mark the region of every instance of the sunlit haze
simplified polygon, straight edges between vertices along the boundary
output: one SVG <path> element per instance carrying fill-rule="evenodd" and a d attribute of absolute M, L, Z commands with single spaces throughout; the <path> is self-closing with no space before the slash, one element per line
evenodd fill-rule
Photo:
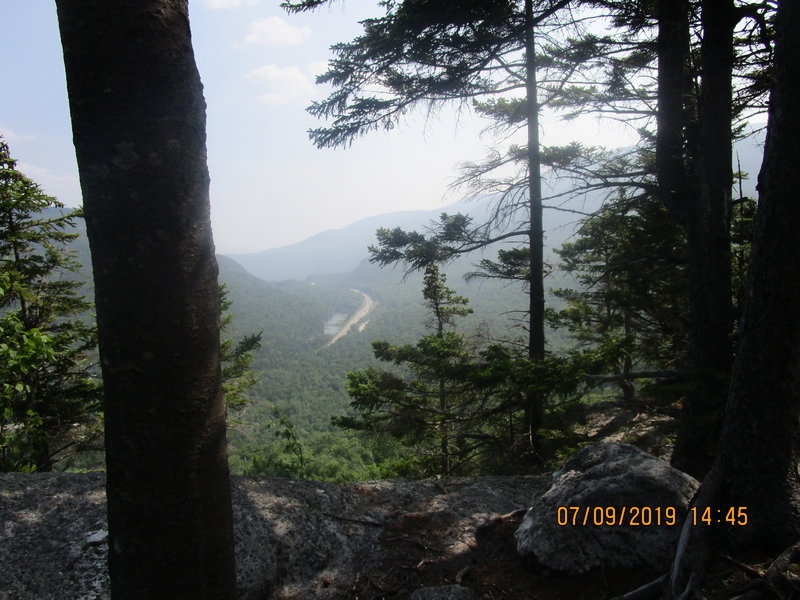
<path fill-rule="evenodd" d="M 364 217 L 401 210 L 436 209 L 461 199 L 449 188 L 461 161 L 482 159 L 493 140 L 480 134 L 487 123 L 473 115 L 467 107 L 446 109 L 431 116 L 420 110 L 395 131 L 370 133 L 347 149 L 318 150 L 309 142 L 306 130 L 323 125 L 304 110 L 312 100 L 324 98 L 330 89 L 313 83 L 316 75 L 324 71 L 332 43 L 349 41 L 360 32 L 359 20 L 382 13 L 375 0 L 347 0 L 310 14 L 287 15 L 274 0 L 192 0 L 190 7 L 194 45 L 208 106 L 208 143 L 213 223 L 217 248 L 220 253 L 250 252 L 296 243 L 320 231 L 343 227 Z M 67 97 L 54 3 L 25 0 L 4 0 L 0 48 L 4 58 L 4 84 L 0 102 L 0 130 L 24 172 L 69 206 L 80 205 L 81 197 L 71 137 Z M 544 114 L 541 137 L 543 144 L 563 144 L 575 139 L 591 145 L 621 146 L 633 142 L 633 132 L 613 123 L 599 123 L 593 118 L 563 124 Z"/>

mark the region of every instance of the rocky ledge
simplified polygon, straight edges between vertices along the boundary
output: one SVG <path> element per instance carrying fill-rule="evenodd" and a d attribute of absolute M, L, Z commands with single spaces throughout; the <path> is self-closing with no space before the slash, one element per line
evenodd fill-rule
<path fill-rule="evenodd" d="M 586 446 L 551 476 L 455 478 L 421 481 L 392 480 L 339 485 L 297 480 L 236 478 L 232 479 L 238 585 L 241 600 L 379 599 L 442 600 L 513 599 L 530 597 L 603 598 L 638 587 L 652 573 L 667 570 L 686 508 L 699 483 L 662 461 L 628 444 L 603 443 Z M 19 600 L 90 600 L 108 597 L 104 474 L 0 474 L 0 598 Z"/>
<path fill-rule="evenodd" d="M 490 477 L 417 481 L 392 480 L 341 485 L 283 479 L 253 479 L 236 477 L 232 479 L 238 580 L 242 600 L 261 599 L 301 600 L 308 599 L 407 597 L 424 598 L 461 598 L 473 593 L 459 585 L 474 563 L 472 557 L 480 545 L 478 530 L 499 520 L 502 516 L 530 505 L 531 498 L 542 493 L 550 480 L 546 477 Z M 0 598 L 19 600 L 85 600 L 107 598 L 108 580 L 105 564 L 107 545 L 104 475 L 100 473 L 80 474 L 0 474 Z M 513 528 L 504 535 L 513 542 Z"/>

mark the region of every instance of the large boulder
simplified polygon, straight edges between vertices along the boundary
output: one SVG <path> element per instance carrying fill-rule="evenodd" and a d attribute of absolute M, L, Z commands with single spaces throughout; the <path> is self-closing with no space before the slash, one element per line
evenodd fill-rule
<path fill-rule="evenodd" d="M 553 474 L 550 488 L 542 495 L 536 497 L 516 533 L 517 549 L 523 555 L 533 555 L 543 566 L 570 573 L 581 573 L 597 567 L 616 568 L 646 567 L 656 569 L 668 568 L 688 505 L 699 485 L 697 480 L 631 445 L 612 443 L 602 443 L 585 447 L 567 461 L 562 469 Z"/>

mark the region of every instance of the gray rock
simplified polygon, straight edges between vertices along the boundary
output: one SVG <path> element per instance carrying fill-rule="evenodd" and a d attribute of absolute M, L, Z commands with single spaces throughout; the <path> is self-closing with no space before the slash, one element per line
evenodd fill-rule
<path fill-rule="evenodd" d="M 109 580 L 105 566 L 107 547 L 105 540 L 100 541 L 98 533 L 106 528 L 104 481 L 104 475 L 96 473 L 84 474 L 71 478 L 67 487 L 63 475 L 52 473 L 34 474 L 0 474 L 0 588 L 0 598 L 11 600 L 92 600 L 109 598 L 108 589 Z"/>
<path fill-rule="evenodd" d="M 526 505 L 532 493 L 543 491 L 547 477 L 503 477 L 453 478 L 434 481 L 379 481 L 340 485 L 285 479 L 232 478 L 238 587 L 241 600 L 325 600 L 354 598 L 354 588 L 362 589 L 361 598 L 382 597 L 381 589 L 392 589 L 409 583 L 409 591 L 433 581 L 411 581 L 421 560 L 461 560 L 475 546 L 477 529 L 497 517 Z M 103 600 L 109 598 L 106 559 L 108 545 L 103 474 L 8 474 L 0 474 L 0 600 Z"/>
<path fill-rule="evenodd" d="M 478 600 L 478 596 L 469 588 L 458 585 L 443 585 L 445 586 L 426 587 L 415 590 L 410 596 L 408 600 Z"/>
<path fill-rule="evenodd" d="M 562 469 L 553 474 L 551 486 L 543 495 L 536 497 L 516 533 L 518 552 L 524 555 L 533 554 L 540 563 L 550 568 L 573 573 L 582 573 L 599 566 L 624 568 L 645 567 L 656 569 L 668 568 L 687 507 L 699 484 L 695 479 L 631 445 L 611 443 L 603 443 L 585 447 L 568 460 Z M 605 514 L 605 507 L 614 507 L 614 515 Z M 577 513 L 568 507 L 579 507 Z M 608 519 L 614 520 L 614 525 L 608 525 Z M 674 508 L 674 522 L 670 517 Z M 601 524 L 593 524 L 596 517 Z"/>

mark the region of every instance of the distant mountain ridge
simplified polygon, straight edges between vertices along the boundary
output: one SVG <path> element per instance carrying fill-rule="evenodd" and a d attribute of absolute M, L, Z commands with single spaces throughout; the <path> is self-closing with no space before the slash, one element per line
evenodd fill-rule
<path fill-rule="evenodd" d="M 488 196 L 477 199 L 466 199 L 437 209 L 427 210 L 392 212 L 365 218 L 343 228 L 324 231 L 298 243 L 253 253 L 225 255 L 241 265 L 251 274 L 268 281 L 304 280 L 310 277 L 348 273 L 354 270 L 369 257 L 368 247 L 376 243 L 375 230 L 382 228 L 412 230 L 423 232 L 444 213 L 452 214 L 463 213 L 472 216 L 476 224 L 487 220 L 496 198 Z M 555 227 L 564 223 L 545 222 L 547 226 Z M 559 246 L 563 236 L 557 235 Z"/>
<path fill-rule="evenodd" d="M 368 246 L 375 243 L 375 231 L 381 227 L 419 228 L 442 212 L 447 212 L 454 207 L 446 207 L 438 211 L 402 211 L 365 218 L 343 228 L 324 231 L 295 244 L 253 253 L 227 255 L 254 275 L 269 281 L 281 281 L 290 279 L 301 280 L 313 275 L 323 275 L 347 272 L 355 269 L 363 261 L 368 258 Z"/>
<path fill-rule="evenodd" d="M 369 257 L 368 246 L 376 244 L 375 231 L 380 227 L 423 231 L 443 213 L 453 214 L 461 212 L 473 217 L 475 223 L 480 224 L 488 219 L 498 196 L 485 196 L 481 198 L 463 200 L 437 209 L 393 212 L 365 218 L 343 228 L 324 231 L 298 243 L 253 253 L 227 254 L 251 274 L 268 281 L 304 280 L 313 276 L 350 273 Z M 738 140 L 734 147 L 734 168 L 747 174 L 747 179 L 738 182 L 745 196 L 757 197 L 755 186 L 762 159 L 764 131 L 752 128 L 750 137 Z M 572 234 L 577 215 L 545 208 L 544 225 L 546 241 L 545 256 L 563 244 Z M 567 194 L 571 182 L 545 172 L 543 196 Z M 600 190 L 576 195 L 575 201 L 582 211 L 590 212 L 601 205 L 606 195 Z M 544 204 L 559 204 L 561 199 Z"/>

